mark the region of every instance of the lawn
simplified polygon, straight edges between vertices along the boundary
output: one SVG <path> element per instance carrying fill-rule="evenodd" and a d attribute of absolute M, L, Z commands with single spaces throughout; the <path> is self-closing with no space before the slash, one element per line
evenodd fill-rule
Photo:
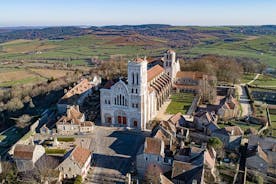
<path fill-rule="evenodd" d="M 264 75 L 260 75 L 262 76 L 258 76 L 260 77 L 252 83 L 252 85 L 261 86 L 272 86 L 276 87 L 276 78 L 274 77 Z"/>
<path fill-rule="evenodd" d="M 183 113 L 181 114 L 186 114 L 194 98 L 194 94 L 186 93 L 176 93 L 171 95 L 171 102 L 167 108 L 166 111 L 166 113 L 171 114 L 175 114 L 179 112 Z"/>

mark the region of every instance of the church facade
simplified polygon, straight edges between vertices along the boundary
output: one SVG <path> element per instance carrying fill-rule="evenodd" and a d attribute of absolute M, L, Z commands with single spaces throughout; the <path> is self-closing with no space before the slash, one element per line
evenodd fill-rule
<path fill-rule="evenodd" d="M 145 130 L 146 128 L 146 123 L 151 120 L 156 116 L 158 111 L 168 97 L 171 91 L 172 85 L 177 73 L 180 69 L 179 61 L 176 59 L 176 55 L 173 50 L 166 51 L 162 60 L 162 66 L 158 64 L 149 67 L 148 62 L 145 57 L 144 59 L 139 58 L 128 62 L 128 75 L 127 80 L 120 79 L 118 82 L 110 81 L 100 90 L 101 116 L 101 120 L 103 124 L 118 125 Z"/>

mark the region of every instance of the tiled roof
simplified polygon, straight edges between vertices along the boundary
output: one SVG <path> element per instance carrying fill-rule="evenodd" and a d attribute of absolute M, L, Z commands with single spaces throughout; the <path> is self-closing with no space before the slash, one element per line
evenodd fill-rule
<path fill-rule="evenodd" d="M 78 147 L 75 147 L 71 154 L 72 158 L 71 156 L 72 160 L 73 160 L 77 163 L 80 168 L 82 168 L 88 159 L 91 154 L 91 153 L 92 152 L 87 149 L 79 147 L 81 146 L 76 146 Z"/>
<path fill-rule="evenodd" d="M 80 126 L 84 127 L 87 126 L 93 126 L 95 124 L 93 122 L 89 121 L 84 121 L 86 122 L 82 122 L 81 121 Z"/>
<path fill-rule="evenodd" d="M 169 144 L 169 137 L 166 136 L 164 132 L 164 130 L 160 129 L 156 132 L 156 133 L 154 137 L 155 138 L 159 139 L 163 141 L 164 141 L 165 145 Z"/>
<path fill-rule="evenodd" d="M 162 141 L 160 139 L 147 137 L 145 141 L 144 152 L 144 153 L 151 154 L 160 155 L 162 150 L 161 151 L 162 147 Z"/>
<path fill-rule="evenodd" d="M 83 79 L 82 81 L 75 86 L 65 94 L 62 98 L 62 99 L 66 99 L 71 97 L 75 95 L 79 95 L 85 92 L 93 87 L 93 86 L 87 79 Z"/>
<path fill-rule="evenodd" d="M 178 161 L 175 160 L 173 163 L 172 178 L 173 178 L 180 175 L 185 172 L 194 168 L 194 166 L 190 163 Z"/>
<path fill-rule="evenodd" d="M 63 116 L 58 120 L 57 124 L 69 124 L 73 123 L 76 124 L 80 124 L 80 119 L 82 118 L 83 114 L 84 113 L 82 113 L 74 106 L 70 106 L 70 109 L 67 110 L 67 115 L 65 116 Z"/>
<path fill-rule="evenodd" d="M 181 118 L 182 118 L 182 114 L 180 112 L 172 116 L 169 120 L 170 121 L 176 126 Z"/>
<path fill-rule="evenodd" d="M 16 159 L 31 160 L 32 160 L 34 151 L 35 150 L 35 146 L 33 145 L 28 145 L 18 144 L 15 146 L 14 153 L 14 158 Z"/>
<path fill-rule="evenodd" d="M 164 68 L 159 65 L 155 65 L 155 66 L 148 70 L 147 73 L 147 81 L 149 82 L 159 75 L 163 72 L 164 72 Z"/>

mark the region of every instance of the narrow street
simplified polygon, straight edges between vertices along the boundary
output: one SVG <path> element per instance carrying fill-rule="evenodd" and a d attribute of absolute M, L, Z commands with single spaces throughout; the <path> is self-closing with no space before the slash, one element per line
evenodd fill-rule
<path fill-rule="evenodd" d="M 241 115 L 242 117 L 251 115 L 252 114 L 252 110 L 249 102 L 250 101 L 245 89 L 245 86 L 243 85 L 236 85 L 236 87 L 238 94 L 240 98 L 239 101 L 241 105 L 242 109 L 242 115 Z"/>

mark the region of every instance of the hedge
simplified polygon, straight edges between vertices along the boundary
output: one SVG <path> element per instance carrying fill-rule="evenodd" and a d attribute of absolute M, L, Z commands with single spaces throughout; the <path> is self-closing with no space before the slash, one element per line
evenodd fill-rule
<path fill-rule="evenodd" d="M 66 150 L 64 149 L 52 149 L 46 148 L 45 150 L 46 154 L 65 154 L 66 152 Z"/>
<path fill-rule="evenodd" d="M 58 137 L 57 140 L 61 142 L 74 142 L 75 140 L 75 138 L 73 137 Z"/>

